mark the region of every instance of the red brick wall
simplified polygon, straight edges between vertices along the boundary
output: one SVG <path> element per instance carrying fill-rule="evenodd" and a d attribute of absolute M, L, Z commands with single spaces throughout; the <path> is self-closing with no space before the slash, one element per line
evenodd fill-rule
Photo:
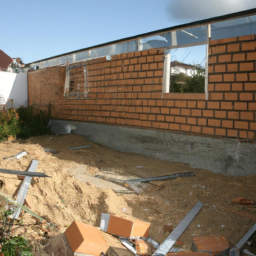
<path fill-rule="evenodd" d="M 155 50 L 123 54 L 112 56 L 111 62 L 103 58 L 87 61 L 88 85 L 90 90 L 88 99 L 63 99 L 65 73 L 61 67 L 50 68 L 29 73 L 29 102 L 38 101 L 38 86 L 44 91 L 52 105 L 52 112 L 53 118 L 117 125 L 123 125 L 131 127 L 138 127 L 191 134 L 220 137 L 233 137 L 241 139 L 250 139 L 255 140 L 256 128 L 256 104 L 255 100 L 256 94 L 256 73 L 255 69 L 256 51 L 256 41 L 254 36 L 250 36 L 211 41 L 209 51 L 209 100 L 205 102 L 205 94 L 186 94 L 174 93 L 164 94 L 163 100 L 161 97 L 163 70 L 163 62 L 164 56 L 163 51 Z M 47 74 L 50 72 L 55 73 L 59 80 L 59 84 L 53 83 Z M 44 84 L 41 75 L 47 78 Z M 44 101 L 39 104 L 43 105 L 47 102 Z M 54 91 L 60 91 L 59 95 Z M 40 84 L 36 83 L 39 78 Z"/>

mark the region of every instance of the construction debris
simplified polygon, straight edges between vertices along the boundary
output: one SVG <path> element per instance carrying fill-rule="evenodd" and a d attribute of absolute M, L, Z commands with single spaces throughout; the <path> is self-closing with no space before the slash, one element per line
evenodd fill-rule
<path fill-rule="evenodd" d="M 226 251 L 227 256 L 228 255 L 230 247 L 231 247 L 230 244 L 224 237 L 220 236 L 206 236 L 204 237 L 193 237 L 193 241 L 191 249 L 191 251 L 196 252 L 210 252 L 212 256 L 213 255 L 217 255 L 225 251 Z"/>
<path fill-rule="evenodd" d="M 242 198 L 236 198 L 232 199 L 232 204 L 248 205 L 256 205 L 256 201 L 254 200 Z"/>
<path fill-rule="evenodd" d="M 91 145 L 87 145 L 83 146 L 73 147 L 69 148 L 70 150 L 73 149 L 78 149 L 91 147 Z"/>
<path fill-rule="evenodd" d="M 13 159 L 16 158 L 17 160 L 21 158 L 27 154 L 27 152 L 25 151 L 24 151 L 17 153 L 17 154 L 10 157 L 2 158 L 5 160 Z"/>

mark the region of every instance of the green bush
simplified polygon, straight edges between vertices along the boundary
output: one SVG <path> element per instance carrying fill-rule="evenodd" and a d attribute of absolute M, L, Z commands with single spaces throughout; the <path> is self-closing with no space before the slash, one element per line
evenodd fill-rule
<path fill-rule="evenodd" d="M 48 113 L 41 110 L 35 105 L 27 107 L 21 107 L 17 109 L 12 109 L 4 110 L 0 112 L 0 141 L 5 140 L 10 136 L 23 138 L 25 139 L 31 136 L 36 136 L 46 134 L 50 132 L 50 131 L 47 127 L 50 117 L 50 106 Z"/>

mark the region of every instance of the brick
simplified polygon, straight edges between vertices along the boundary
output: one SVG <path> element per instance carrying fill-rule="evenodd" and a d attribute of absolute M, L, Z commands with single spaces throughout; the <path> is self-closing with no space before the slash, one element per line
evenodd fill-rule
<path fill-rule="evenodd" d="M 205 108 L 206 103 L 204 102 L 206 101 L 198 101 L 197 104 L 197 108 Z"/>
<path fill-rule="evenodd" d="M 213 111 L 211 110 L 203 110 L 203 116 L 206 117 L 213 117 Z"/>
<path fill-rule="evenodd" d="M 221 83 L 219 84 L 215 84 L 215 91 L 230 91 L 230 83 Z"/>
<path fill-rule="evenodd" d="M 244 86 L 244 90 L 247 91 L 256 91 L 256 83 L 245 83 Z"/>
<path fill-rule="evenodd" d="M 247 53 L 247 59 L 248 61 L 252 60 L 256 60 L 256 52 L 249 52 L 251 53 Z"/>
<path fill-rule="evenodd" d="M 216 119 L 208 119 L 208 126 L 220 127 L 221 123 L 221 121 Z"/>
<path fill-rule="evenodd" d="M 245 102 L 235 102 L 234 107 L 235 110 L 247 110 L 247 103 Z"/>
<path fill-rule="evenodd" d="M 145 78 L 146 76 L 146 72 L 138 72 L 138 77 L 141 78 Z"/>
<path fill-rule="evenodd" d="M 188 101 L 188 108 L 196 108 L 196 106 L 197 102 L 195 101 Z"/>
<path fill-rule="evenodd" d="M 232 38 L 221 39 L 213 40 L 210 41 L 210 45 L 221 44 L 229 43 L 232 42 L 236 42 L 237 41 L 237 37 L 234 37 Z"/>
<path fill-rule="evenodd" d="M 219 63 L 230 62 L 231 62 L 231 54 L 227 54 L 229 55 L 220 55 L 218 59 Z"/>
<path fill-rule="evenodd" d="M 248 122 L 242 121 L 235 121 L 235 128 L 238 129 L 248 129 Z"/>
<path fill-rule="evenodd" d="M 238 70 L 243 71 L 250 71 L 254 70 L 254 63 L 252 62 L 248 62 L 246 63 L 240 63 L 240 69 Z"/>
<path fill-rule="evenodd" d="M 223 81 L 227 82 L 228 81 L 233 82 L 235 78 L 234 74 L 224 74 L 223 79 Z"/>
<path fill-rule="evenodd" d="M 229 44 L 227 47 L 227 52 L 235 52 L 240 50 L 240 44 L 238 43 L 234 44 Z"/>
<path fill-rule="evenodd" d="M 208 66 L 208 73 L 213 73 L 214 72 L 213 67 L 215 66 Z"/>
<path fill-rule="evenodd" d="M 222 75 L 209 75 L 209 82 L 222 82 Z"/>
<path fill-rule="evenodd" d="M 148 59 L 146 59 L 148 63 L 150 62 L 154 62 L 154 60 L 153 56 L 147 56 L 146 58 Z"/>
<path fill-rule="evenodd" d="M 190 132 L 191 126 L 190 125 L 186 125 L 182 124 L 180 128 L 181 131 L 185 131 Z"/>
<path fill-rule="evenodd" d="M 233 101 L 237 100 L 238 96 L 237 93 L 225 93 L 224 96 L 225 96 L 225 100 Z"/>
<path fill-rule="evenodd" d="M 245 61 L 245 53 L 241 53 L 239 54 L 234 54 L 233 57 L 233 62 L 240 61 Z"/>
<path fill-rule="evenodd" d="M 248 81 L 248 74 L 246 73 L 237 73 L 236 76 L 236 81 Z"/>
<path fill-rule="evenodd" d="M 202 110 L 192 109 L 191 114 L 193 116 L 201 116 L 202 114 Z"/>
<path fill-rule="evenodd" d="M 149 65 L 149 69 L 152 70 L 157 69 L 157 63 L 150 63 Z"/>
<path fill-rule="evenodd" d="M 173 100 L 167 100 L 166 106 L 170 107 L 174 107 L 175 101 Z"/>
<path fill-rule="evenodd" d="M 222 120 L 222 127 L 229 128 L 233 128 L 233 121 L 226 120 Z"/>
<path fill-rule="evenodd" d="M 239 119 L 239 112 L 233 111 L 228 111 L 228 118 L 231 119 Z"/>
<path fill-rule="evenodd" d="M 180 129 L 180 124 L 170 123 L 169 125 L 169 129 L 172 130 L 174 130 L 179 131 Z"/>
<path fill-rule="evenodd" d="M 138 63 L 146 63 L 147 61 L 146 57 L 142 57 L 138 58 Z M 133 64 L 132 62 L 131 64 Z"/>
<path fill-rule="evenodd" d="M 249 103 L 249 105 L 248 109 L 251 110 L 256 110 L 256 102 L 252 102 L 254 103 Z"/>
<path fill-rule="evenodd" d="M 151 114 L 149 115 L 148 116 L 148 120 L 153 121 L 157 120 L 156 119 L 156 115 Z"/>
<path fill-rule="evenodd" d="M 210 56 L 209 59 L 209 64 L 213 64 L 217 62 L 217 60 L 216 56 Z"/>
<path fill-rule="evenodd" d="M 138 93 L 138 98 L 150 99 L 151 97 L 151 93 L 149 92 L 145 93 L 147 92 L 143 93 Z"/>
<path fill-rule="evenodd" d="M 179 107 L 184 108 L 186 107 L 187 103 L 186 101 L 175 101 L 175 107 Z"/>
<path fill-rule="evenodd" d="M 164 61 L 164 56 L 160 55 L 156 56 L 154 56 L 154 61 L 157 62 Z"/>
<path fill-rule="evenodd" d="M 134 66 L 134 70 L 137 71 L 141 71 L 142 70 L 141 65 L 142 64 L 138 64 Z M 132 77 L 134 77 L 133 75 Z M 136 75 L 136 77 L 137 77 L 137 76 Z"/>
<path fill-rule="evenodd" d="M 209 99 L 212 100 L 223 100 L 223 93 L 210 93 L 209 96 L 210 96 Z"/>
<path fill-rule="evenodd" d="M 208 82 L 208 92 L 214 91 L 214 84 L 209 84 Z"/>
<path fill-rule="evenodd" d="M 207 127 L 203 127 L 202 129 L 202 133 L 212 135 L 214 135 L 214 128 Z"/>
<path fill-rule="evenodd" d="M 215 134 L 218 136 L 226 136 L 226 129 L 218 128 L 215 129 Z"/>
<path fill-rule="evenodd" d="M 151 122 L 149 121 L 142 121 L 142 126 L 145 127 L 151 127 Z"/>
<path fill-rule="evenodd" d="M 170 110 L 169 108 L 161 108 L 161 114 L 169 114 Z"/>
<path fill-rule="evenodd" d="M 153 127 L 163 129 L 168 129 L 168 125 L 169 127 L 168 123 L 159 122 L 155 123 L 154 121 L 153 126 Z"/>
<path fill-rule="evenodd" d="M 227 113 L 225 112 L 227 111 L 215 111 L 214 115 L 216 119 L 217 118 L 226 118 Z"/>
<path fill-rule="evenodd" d="M 221 109 L 233 109 L 233 103 L 231 102 L 221 102 Z"/>
<path fill-rule="evenodd" d="M 232 83 L 232 91 L 242 91 L 243 89 L 243 84 L 241 83 Z"/>
<path fill-rule="evenodd" d="M 235 139 L 238 135 L 238 131 L 236 130 L 228 130 L 228 135 L 227 133 L 228 137 L 235 137 Z"/>
<path fill-rule="evenodd" d="M 136 92 L 141 92 L 142 90 L 142 86 L 140 85 L 136 85 L 138 86 L 133 86 L 133 91 Z"/>
<path fill-rule="evenodd" d="M 255 139 L 255 135 L 256 136 L 254 132 L 252 131 L 248 131 L 248 138 L 251 139 Z"/>
<path fill-rule="evenodd" d="M 160 113 L 160 108 L 158 107 L 152 107 L 151 109 L 151 113 Z"/>
<path fill-rule="evenodd" d="M 249 73 L 249 80 L 252 81 L 256 81 L 256 73 Z"/>
<path fill-rule="evenodd" d="M 226 65 L 215 65 L 215 73 L 226 72 Z"/>
<path fill-rule="evenodd" d="M 168 116 L 170 115 L 166 116 L 166 122 L 174 122 L 174 116 Z"/>
<path fill-rule="evenodd" d="M 247 138 L 247 131 L 239 131 L 239 138 Z"/>
<path fill-rule="evenodd" d="M 186 123 L 186 118 L 185 117 L 175 116 L 175 123 Z"/>
<path fill-rule="evenodd" d="M 130 60 L 130 64 L 138 64 L 138 58 L 133 58 L 131 59 Z"/>
<path fill-rule="evenodd" d="M 221 45 L 217 46 L 214 46 L 210 47 L 210 54 L 216 54 L 225 53 L 226 51 L 226 45 Z"/>
<path fill-rule="evenodd" d="M 240 119 L 245 120 L 254 120 L 254 113 L 252 112 L 241 112 L 240 115 Z"/>
<path fill-rule="evenodd" d="M 71 248 L 74 254 L 75 253 L 80 253 L 88 255 L 100 255 L 102 251 L 104 254 L 108 251 L 109 247 L 108 243 L 107 242 L 101 234 L 99 229 L 90 225 L 74 221 L 65 232 L 65 235 Z"/>
<path fill-rule="evenodd" d="M 227 71 L 230 72 L 234 72 L 238 71 L 238 64 L 228 64 L 227 67 Z"/>
<path fill-rule="evenodd" d="M 198 125 L 206 126 L 206 118 L 198 118 Z"/>
<path fill-rule="evenodd" d="M 157 49 L 151 49 L 148 51 L 148 55 L 156 55 L 157 53 Z"/>
<path fill-rule="evenodd" d="M 255 35 L 253 34 L 251 35 L 247 35 L 238 37 L 238 41 L 246 41 L 255 40 Z"/>
<path fill-rule="evenodd" d="M 170 110 L 170 114 L 175 115 L 180 115 L 180 108 L 171 108 Z"/>
<path fill-rule="evenodd" d="M 146 56 L 149 55 L 149 51 L 147 50 L 143 51 L 141 53 L 142 56 Z"/>
<path fill-rule="evenodd" d="M 156 70 L 158 71 L 154 71 L 154 75 L 155 77 L 159 76 L 163 76 L 163 70 Z"/>
<path fill-rule="evenodd" d="M 190 124 L 195 125 L 197 121 L 197 119 L 195 118 L 187 118 L 187 123 Z"/>
<path fill-rule="evenodd" d="M 201 127 L 199 126 L 192 126 L 191 128 L 191 132 L 196 133 L 201 133 Z"/>
<path fill-rule="evenodd" d="M 149 64 L 142 64 L 142 70 L 149 70 Z"/>
<path fill-rule="evenodd" d="M 253 93 L 240 93 L 239 96 L 240 100 L 243 101 L 252 101 L 253 99 Z"/>
<path fill-rule="evenodd" d="M 256 122 L 250 122 L 250 130 L 256 130 Z"/>
<path fill-rule="evenodd" d="M 165 120 L 165 116 L 163 115 L 157 115 L 157 121 L 164 122 Z"/>
<path fill-rule="evenodd" d="M 191 110 L 189 109 L 181 109 L 181 115 L 190 116 Z"/>
<path fill-rule="evenodd" d="M 242 51 L 255 50 L 256 48 L 256 42 L 248 42 L 246 43 L 242 43 Z"/>
<path fill-rule="evenodd" d="M 209 101 L 207 103 L 207 108 L 210 109 L 219 109 L 220 107 L 220 102 L 214 101 L 213 102 Z"/>

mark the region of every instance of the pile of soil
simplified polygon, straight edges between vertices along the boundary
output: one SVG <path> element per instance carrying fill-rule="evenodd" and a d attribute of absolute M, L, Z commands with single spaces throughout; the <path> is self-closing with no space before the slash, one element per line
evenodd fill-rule
<path fill-rule="evenodd" d="M 193 236 L 201 236 L 210 235 L 223 236 L 233 244 L 236 244 L 246 231 L 250 227 L 256 222 L 256 209 L 238 205 L 232 205 L 231 200 L 236 197 L 242 197 L 255 199 L 256 187 L 256 175 L 240 177 L 233 177 L 215 173 L 205 170 L 192 168 L 188 165 L 161 160 L 142 155 L 119 152 L 87 141 L 83 137 L 71 134 L 61 136 L 49 135 L 34 137 L 24 141 L 18 140 L 0 143 L 0 168 L 7 169 L 26 171 L 32 160 L 39 160 L 37 172 L 43 172 L 52 178 L 33 178 L 26 201 L 29 207 L 48 222 L 55 225 L 55 235 L 62 232 L 75 220 L 96 226 L 99 226 L 101 212 L 107 213 L 132 216 L 145 221 L 151 222 L 150 237 L 161 243 L 169 234 L 163 230 L 163 225 L 168 223 L 174 227 L 179 223 L 199 199 L 204 205 L 202 209 L 179 239 L 183 244 L 183 249 L 190 249 Z M 133 194 L 118 194 L 111 190 L 95 187 L 92 183 L 79 180 L 73 174 L 77 170 L 95 175 L 98 171 L 127 176 L 144 177 L 142 178 L 186 172 L 194 172 L 196 176 L 150 183 L 145 191 L 139 195 Z M 17 177 L 12 175 L 0 174 L 0 179 L 3 183 L 1 190 L 14 199 L 17 195 L 21 182 Z M 16 154 L 21 151 L 25 151 L 29 153 L 19 160 L 13 159 L 2 159 Z M 73 150 L 67 148 L 91 144 L 91 147 Z M 57 153 L 44 152 L 44 148 L 54 149 Z M 34 239 L 43 240 L 39 233 Z"/>

